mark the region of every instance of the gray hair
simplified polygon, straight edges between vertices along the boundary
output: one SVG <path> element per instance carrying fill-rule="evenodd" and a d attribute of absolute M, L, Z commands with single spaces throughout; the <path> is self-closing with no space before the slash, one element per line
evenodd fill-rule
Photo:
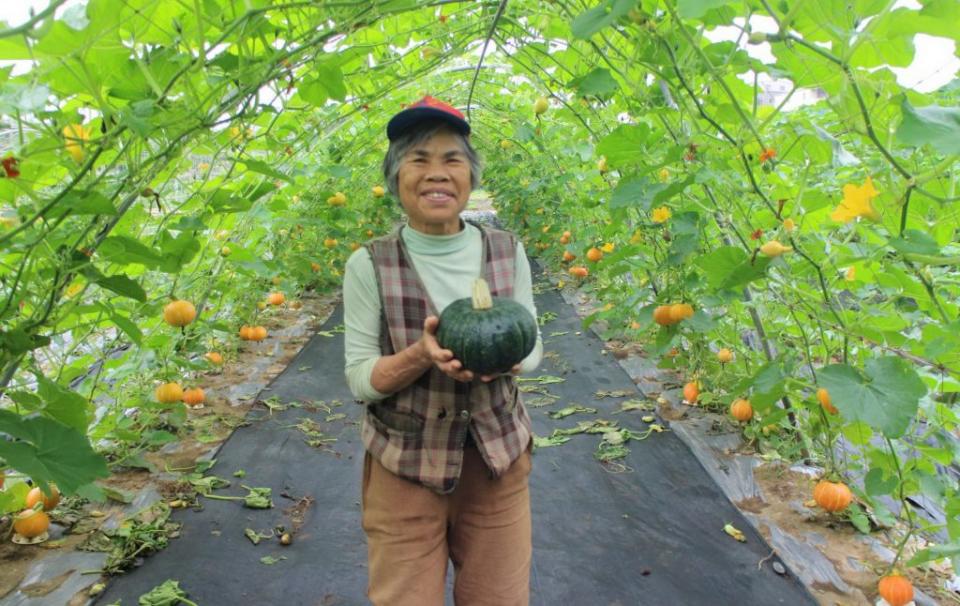
<path fill-rule="evenodd" d="M 428 124 L 424 127 L 407 132 L 391 142 L 382 164 L 382 170 L 386 183 L 388 191 L 399 199 L 398 177 L 401 163 L 408 151 L 429 139 L 439 132 L 446 131 L 456 135 L 460 140 L 470 166 L 471 186 L 472 190 L 479 187 L 482 170 L 482 163 L 477 153 L 471 145 L 468 138 L 455 130 L 448 124 L 442 121 L 437 121 Z"/>

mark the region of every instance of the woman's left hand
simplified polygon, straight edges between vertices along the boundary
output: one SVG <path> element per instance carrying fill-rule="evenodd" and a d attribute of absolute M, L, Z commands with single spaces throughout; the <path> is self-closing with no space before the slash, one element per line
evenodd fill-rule
<path fill-rule="evenodd" d="M 482 375 L 479 377 L 482 382 L 490 382 L 501 376 L 507 373 L 497 373 L 499 374 L 487 375 Z M 510 375 L 515 375 L 519 374 L 522 366 L 518 363 L 511 368 L 509 372 Z"/>

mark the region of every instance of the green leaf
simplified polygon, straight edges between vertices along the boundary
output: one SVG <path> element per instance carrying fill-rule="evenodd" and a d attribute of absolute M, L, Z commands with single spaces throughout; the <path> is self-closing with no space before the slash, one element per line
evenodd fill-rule
<path fill-rule="evenodd" d="M 228 189 L 225 188 L 217 190 L 211 197 L 210 202 L 212 208 L 215 212 L 230 213 L 248 211 L 252 206 L 252 201 L 240 196 L 235 192 Z"/>
<path fill-rule="evenodd" d="M 873 467 L 867 474 L 865 478 L 865 490 L 868 495 L 877 496 L 893 494 L 898 485 L 898 478 L 891 474 L 889 477 L 885 477 L 884 469 L 877 467 Z"/>
<path fill-rule="evenodd" d="M 5 350 L 8 355 L 16 356 L 37 348 L 46 346 L 50 344 L 50 337 L 27 333 L 23 328 L 17 327 L 5 332 L 0 332 L 0 350 Z"/>
<path fill-rule="evenodd" d="M 41 410 L 42 414 L 82 432 L 86 432 L 90 418 L 88 401 L 84 397 L 38 374 L 38 388 L 37 393 L 44 402 L 44 406 Z"/>
<path fill-rule="evenodd" d="M 655 195 L 667 188 L 665 184 L 653 182 L 646 177 L 633 177 L 621 180 L 613 192 L 610 203 L 611 208 L 637 207 L 646 212 L 650 210 Z"/>
<path fill-rule="evenodd" d="M 137 282 L 122 274 L 117 274 L 110 276 L 102 276 L 96 280 L 96 283 L 109 290 L 126 297 L 142 302 L 146 302 L 146 294 L 143 288 Z"/>
<path fill-rule="evenodd" d="M 931 255 L 940 254 L 940 248 L 935 239 L 925 232 L 911 229 L 905 230 L 902 237 L 892 238 L 889 242 L 890 246 L 903 253 L 911 253 Z"/>
<path fill-rule="evenodd" d="M 903 120 L 895 133 L 899 140 L 908 145 L 921 146 L 927 143 L 936 150 L 945 154 L 955 154 L 960 153 L 960 108 L 950 108 L 933 105 L 915 109 L 905 98 L 901 105 Z"/>
<path fill-rule="evenodd" d="M 137 325 L 127 317 L 113 309 L 107 311 L 110 315 L 111 319 L 117 326 L 122 331 L 135 343 L 142 346 L 143 336 L 141 331 Z"/>
<path fill-rule="evenodd" d="M 628 164 L 644 164 L 649 157 L 646 147 L 653 134 L 649 126 L 642 123 L 637 125 L 621 125 L 609 135 L 600 140 L 597 148 L 598 153 L 606 157 L 611 166 L 618 167 Z"/>
<path fill-rule="evenodd" d="M 939 560 L 945 558 L 954 558 L 960 556 L 960 542 L 953 542 L 948 544 L 936 545 L 923 549 L 918 552 L 907 562 L 906 566 L 911 567 L 918 566 L 931 561 Z"/>
<path fill-rule="evenodd" d="M 177 273 L 194 258 L 201 248 L 200 242 L 190 233 L 181 233 L 175 237 L 171 235 L 169 231 L 164 231 L 160 238 L 160 246 L 163 256 L 162 270 L 168 273 Z"/>
<path fill-rule="evenodd" d="M 248 170 L 269 176 L 276 179 L 281 179 L 291 183 L 294 181 L 288 176 L 276 170 L 265 162 L 252 159 L 246 158 L 241 160 Z"/>
<path fill-rule="evenodd" d="M 636 0 L 607 0 L 606 2 L 582 13 L 571 23 L 571 30 L 575 38 L 586 39 L 606 27 L 612 24 L 621 17 L 626 15 L 636 4 Z"/>
<path fill-rule="evenodd" d="M 93 214 L 116 215 L 117 211 L 110 201 L 100 192 L 92 191 L 86 192 L 72 192 L 67 194 L 48 214 L 49 217 L 57 217 L 61 216 L 68 211 L 75 215 L 89 215 Z"/>
<path fill-rule="evenodd" d="M 135 239 L 127 236 L 112 236 L 105 239 L 98 248 L 100 255 L 107 261 L 120 264 L 140 264 L 152 269 L 158 268 L 163 259 L 162 254 L 147 246 Z"/>
<path fill-rule="evenodd" d="M 601 68 L 596 68 L 583 76 L 576 78 L 569 82 L 568 87 L 577 89 L 582 96 L 588 96 L 592 95 L 602 98 L 608 98 L 619 90 L 619 84 L 612 76 L 609 70 Z"/>
<path fill-rule="evenodd" d="M 732 0 L 678 0 L 678 9 L 679 13 L 682 18 L 700 18 L 709 10 L 727 5 Z"/>
<path fill-rule="evenodd" d="M 10 411 L 0 410 L 0 432 L 12 437 L 13 441 L 0 439 L 0 457 L 4 458 L 11 467 L 29 476 L 45 489 L 48 482 L 55 482 L 65 494 L 71 494 L 80 487 L 98 478 L 103 478 L 109 475 L 105 461 L 102 456 L 95 453 L 85 435 L 73 428 L 45 417 L 23 418 Z"/>
<path fill-rule="evenodd" d="M 724 246 L 697 258 L 695 264 L 703 269 L 709 286 L 715 290 L 730 289 L 741 286 L 764 276 L 770 259 L 766 257 L 757 257 L 751 264 L 751 257 L 741 249 L 733 246 Z"/>
<path fill-rule="evenodd" d="M 917 412 L 919 399 L 927 392 L 927 388 L 911 366 L 900 357 L 881 357 L 867 360 L 863 374 L 852 366 L 838 364 L 827 366 L 818 373 L 820 384 L 830 392 L 832 402 L 846 419 L 861 421 L 880 431 L 888 438 L 898 438 L 904 433 Z"/>

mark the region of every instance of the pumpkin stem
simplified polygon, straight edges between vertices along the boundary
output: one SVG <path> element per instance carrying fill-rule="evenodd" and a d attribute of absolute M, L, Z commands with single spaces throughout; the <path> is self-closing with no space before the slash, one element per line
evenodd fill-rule
<path fill-rule="evenodd" d="M 489 287 L 486 281 L 482 278 L 477 278 L 474 282 L 472 292 L 472 306 L 474 310 L 484 310 L 492 308 L 493 304 Z"/>

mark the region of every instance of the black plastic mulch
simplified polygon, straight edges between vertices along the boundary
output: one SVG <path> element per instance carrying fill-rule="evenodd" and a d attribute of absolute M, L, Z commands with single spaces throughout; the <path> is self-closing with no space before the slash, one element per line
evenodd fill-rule
<path fill-rule="evenodd" d="M 176 511 L 174 519 L 183 523 L 182 536 L 130 573 L 112 580 L 97 604 L 135 605 L 139 596 L 167 579 L 175 579 L 200 606 L 237 604 L 341 605 L 366 603 L 366 545 L 360 524 L 359 491 L 362 455 L 356 423 L 361 408 L 353 402 L 343 375 L 343 338 L 338 332 L 332 337 L 316 335 L 259 398 L 277 397 L 280 402 L 324 402 L 331 410 L 296 406 L 271 413 L 259 405 L 250 414 L 251 425 L 238 428 L 219 451 L 213 473 L 232 480 L 234 485 L 217 493 L 243 495 L 240 485 L 272 487 L 275 507 L 269 510 L 246 509 L 240 503 L 202 499 L 203 511 Z M 602 464 L 593 457 L 602 436 L 579 434 L 563 445 L 536 450 L 531 485 L 534 531 L 531 603 L 538 606 L 663 605 L 800 605 L 817 603 L 789 571 L 782 577 L 772 570 L 771 549 L 716 486 L 688 448 L 669 431 L 626 443 L 630 454 L 615 464 Z M 594 419 L 615 420 L 639 433 L 646 429 L 640 410 L 613 414 L 629 398 L 642 398 L 631 380 L 611 356 L 601 354 L 603 344 L 591 331 L 583 331 L 573 309 L 554 290 L 537 295 L 538 312 L 557 314 L 542 329 L 550 355 L 533 375 L 562 376 L 565 382 L 541 385 L 558 398 L 554 404 L 529 408 L 537 436 Z M 245 527 L 262 532 L 291 521 L 282 511 L 307 494 L 314 499 L 292 546 L 283 547 L 274 538 L 254 546 L 244 535 Z M 330 443 L 310 447 L 307 435 L 295 426 L 306 418 L 316 422 Z M 597 414 L 581 413 L 555 421 L 546 414 L 576 403 L 599 409 Z M 729 522 L 744 533 L 748 541 L 740 544 L 721 530 Z M 340 307 L 322 328 L 329 331 L 343 323 Z M 598 392 L 615 392 L 629 389 L 631 396 L 597 398 Z M 286 557 L 271 565 L 260 561 L 263 556 Z M 527 393 L 526 400 L 542 403 L 539 393 Z M 239 468 L 247 475 L 240 481 L 230 475 Z M 329 414 L 347 414 L 346 418 L 327 421 Z"/>

